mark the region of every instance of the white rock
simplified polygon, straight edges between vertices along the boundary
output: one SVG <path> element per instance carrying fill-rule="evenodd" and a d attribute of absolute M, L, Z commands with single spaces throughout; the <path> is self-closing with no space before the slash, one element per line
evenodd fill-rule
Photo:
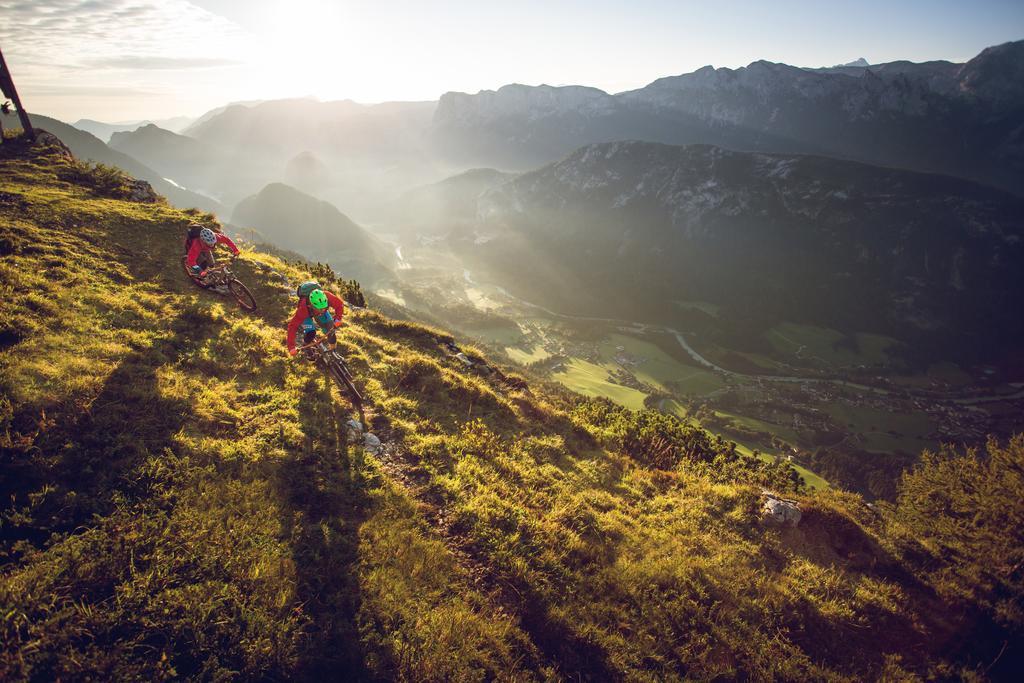
<path fill-rule="evenodd" d="M 364 436 L 364 441 L 363 443 L 364 449 L 373 454 L 379 453 L 382 447 L 382 443 L 378 437 L 371 433 L 366 433 Z"/>
<path fill-rule="evenodd" d="M 761 511 L 761 519 L 763 523 L 776 526 L 787 526 L 796 527 L 800 522 L 802 514 L 797 503 L 793 501 L 778 498 L 768 495 Z"/>

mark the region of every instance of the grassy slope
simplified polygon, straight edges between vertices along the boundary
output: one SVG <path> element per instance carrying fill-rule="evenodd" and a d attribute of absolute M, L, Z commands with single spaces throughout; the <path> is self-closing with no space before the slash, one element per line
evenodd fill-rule
<path fill-rule="evenodd" d="M 855 496 L 834 492 L 800 495 L 806 516 L 799 530 L 765 530 L 756 523 L 760 486 L 785 487 L 785 471 L 732 455 L 728 446 L 665 416 L 638 414 L 545 388 L 511 392 L 470 373 L 440 350 L 431 331 L 369 312 L 352 316 L 341 342 L 375 410 L 374 429 L 390 446 L 379 458 L 339 439 L 346 405 L 309 366 L 288 360 L 281 343 L 289 303 L 264 264 L 295 281 L 309 274 L 270 256 L 250 253 L 238 270 L 262 305 L 256 318 L 184 283 L 177 266 L 180 235 L 190 216 L 161 204 L 133 204 L 99 195 L 85 184 L 62 181 L 71 162 L 50 150 L 2 161 L 0 180 L 0 342 L 2 460 L 0 464 L 0 678 L 323 678 L 485 679 L 620 678 L 643 680 L 723 677 L 849 679 L 911 671 L 950 672 L 943 659 L 991 657 L 983 643 L 961 653 L 966 623 L 910 572 L 890 525 Z"/>

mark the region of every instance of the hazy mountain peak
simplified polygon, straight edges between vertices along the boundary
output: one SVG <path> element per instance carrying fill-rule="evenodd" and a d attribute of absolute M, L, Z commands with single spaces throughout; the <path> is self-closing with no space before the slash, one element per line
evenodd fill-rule
<path fill-rule="evenodd" d="M 616 99 L 604 91 L 592 87 L 573 85 L 564 86 L 509 84 L 495 90 L 482 90 L 474 95 L 458 92 L 448 92 L 441 96 L 435 116 L 435 123 L 444 124 L 457 121 L 468 121 L 500 117 L 525 117 L 532 119 L 565 114 L 598 115 L 610 112 L 616 105 Z"/>

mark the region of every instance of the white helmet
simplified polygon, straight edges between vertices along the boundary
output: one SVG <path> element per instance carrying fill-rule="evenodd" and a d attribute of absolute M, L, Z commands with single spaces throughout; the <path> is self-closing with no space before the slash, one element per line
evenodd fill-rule
<path fill-rule="evenodd" d="M 209 246 L 214 246 L 217 241 L 216 235 L 211 229 L 207 228 L 203 228 L 200 233 L 199 237 L 203 243 Z"/>

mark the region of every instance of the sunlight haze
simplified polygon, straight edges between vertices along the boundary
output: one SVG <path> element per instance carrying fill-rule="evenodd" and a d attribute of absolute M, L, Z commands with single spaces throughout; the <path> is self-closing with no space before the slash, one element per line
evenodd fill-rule
<path fill-rule="evenodd" d="M 361 102 L 435 99 L 448 90 L 474 92 L 511 83 L 595 86 L 611 93 L 640 87 L 659 77 L 687 72 L 705 65 L 740 67 L 760 58 L 802 66 L 834 65 L 863 57 L 873 63 L 891 60 L 966 60 L 988 45 L 1016 38 L 1024 24 L 1024 4 L 997 1 L 969 4 L 943 2 L 861 3 L 837 12 L 828 4 L 805 2 L 559 2 L 481 3 L 458 1 L 442 3 L 299 0 L 291 1 L 167 0 L 50 0 L 38 2 L 0 2 L 0 43 L 30 109 L 69 120 L 86 117 L 112 121 L 198 114 L 231 101 L 311 96 L 322 100 L 351 99 Z"/>

